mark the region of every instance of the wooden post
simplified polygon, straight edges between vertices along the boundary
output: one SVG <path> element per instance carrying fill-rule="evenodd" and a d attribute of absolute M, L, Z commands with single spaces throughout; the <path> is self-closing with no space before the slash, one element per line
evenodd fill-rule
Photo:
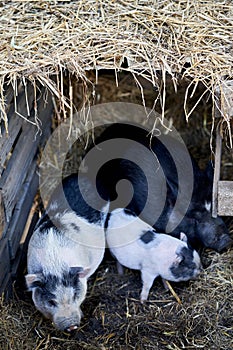
<path fill-rule="evenodd" d="M 3 234 L 5 226 L 5 213 L 3 201 L 1 190 L 0 188 L 0 241 L 3 236 Z"/>
<path fill-rule="evenodd" d="M 233 197 L 232 192 L 233 186 L 233 182 L 220 181 L 221 159 L 222 145 L 221 120 L 216 129 L 216 138 L 215 159 L 214 178 L 213 182 L 212 205 L 212 216 L 217 218 L 217 215 L 233 215 Z M 231 135 L 231 130 L 230 121 L 233 117 L 233 80 L 227 80 L 222 82 L 216 90 L 216 95 L 218 98 L 218 102 L 215 111 L 214 119 L 219 119 L 221 118 L 228 129 L 229 139 L 230 146 L 233 147 Z"/>
<path fill-rule="evenodd" d="M 221 161 L 222 140 L 222 139 L 220 131 L 220 125 L 218 125 L 216 131 L 216 140 L 215 157 L 214 176 L 213 183 L 212 202 L 212 216 L 216 218 L 218 214 L 218 184 L 220 179 Z"/>

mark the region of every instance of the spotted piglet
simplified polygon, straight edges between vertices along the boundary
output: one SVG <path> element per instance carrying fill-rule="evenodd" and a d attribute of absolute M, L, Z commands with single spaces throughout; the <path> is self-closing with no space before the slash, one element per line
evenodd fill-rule
<path fill-rule="evenodd" d="M 103 259 L 105 248 L 104 222 L 106 216 L 103 203 L 98 203 L 98 198 L 94 198 L 93 184 L 91 184 L 87 178 L 83 177 L 78 180 L 77 176 L 71 175 L 56 189 L 44 214 L 38 223 L 29 243 L 26 282 L 28 287 L 32 292 L 32 298 L 37 309 L 46 317 L 51 319 L 56 328 L 60 330 L 72 331 L 78 328 L 82 316 L 81 305 L 85 298 L 87 290 L 87 280 L 95 271 Z M 87 196 L 88 201 L 84 200 L 81 191 Z"/>
<path fill-rule="evenodd" d="M 107 244 L 112 254 L 120 264 L 132 269 L 140 270 L 143 285 L 140 297 L 142 302 L 147 300 L 149 292 L 152 286 L 154 279 L 159 276 L 166 280 L 177 282 L 182 281 L 186 281 L 195 277 L 200 273 L 201 267 L 201 262 L 198 253 L 187 245 L 187 236 L 183 233 L 180 234 L 180 240 L 165 234 L 158 233 L 149 225 L 144 222 L 130 211 L 126 209 L 115 209 L 109 216 L 106 232 L 106 238 Z"/>

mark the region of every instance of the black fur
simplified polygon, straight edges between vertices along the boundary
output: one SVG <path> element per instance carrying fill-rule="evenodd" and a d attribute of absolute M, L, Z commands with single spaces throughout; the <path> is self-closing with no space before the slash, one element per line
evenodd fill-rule
<path fill-rule="evenodd" d="M 178 238 L 182 231 L 186 233 L 190 244 L 194 247 L 205 246 L 216 250 L 220 252 L 232 244 L 226 225 L 220 217 L 213 218 L 210 211 L 206 210 L 206 202 L 210 203 L 212 199 L 212 176 L 209 164 L 206 171 L 201 171 L 193 158 L 190 156 L 191 169 L 187 166 L 186 162 L 189 156 L 182 143 L 171 135 L 161 135 L 151 138 L 149 132 L 140 126 L 124 123 L 113 123 L 95 141 L 95 145 L 101 145 L 95 149 L 96 153 L 94 159 L 101 160 L 102 167 L 97 174 L 97 187 L 100 194 L 104 199 L 109 198 L 111 202 L 111 208 L 125 207 L 131 210 L 143 220 L 152 226 L 159 232 L 164 232 Z M 133 188 L 133 197 L 130 189 L 125 189 L 119 198 L 116 187 L 117 183 L 123 179 L 129 180 Z M 175 214 L 179 219 L 175 227 L 171 229 L 168 224 L 172 223 L 170 216 L 176 203 L 179 194 L 179 206 Z M 111 149 L 105 141 L 117 139 L 115 147 L 121 156 L 115 159 L 111 154 Z M 150 156 L 141 152 L 139 146 L 144 146 L 145 150 L 152 151 Z M 186 168 L 193 174 L 193 182 L 186 174 Z M 178 179 L 177 164 L 179 164 L 179 169 L 185 170 L 178 175 L 182 178 Z M 193 190 L 190 200 L 187 194 L 193 184 Z M 91 163 L 87 165 L 90 172 L 94 170 Z M 128 146 L 124 144 L 123 140 L 129 140 Z M 141 170 L 147 169 L 147 177 Z M 146 204 L 148 210 L 143 210 Z M 131 154 L 130 160 L 126 157 Z M 175 165 L 173 157 L 177 160 Z M 105 158 L 109 160 L 104 163 Z M 180 185 L 182 183 L 182 191 Z"/>
<path fill-rule="evenodd" d="M 56 301 L 56 296 L 55 292 L 56 290 L 59 286 L 60 285 L 64 287 L 73 287 L 74 291 L 74 298 L 77 298 L 80 292 L 81 286 L 81 284 L 79 278 L 78 273 L 73 273 L 71 269 L 68 271 L 63 273 L 61 277 L 54 275 L 49 274 L 44 276 L 45 275 L 42 275 L 40 280 L 36 281 L 32 284 L 31 288 L 36 288 L 35 291 L 36 297 L 41 299 L 42 303 L 45 303 L 50 301 L 51 300 Z"/>
<path fill-rule="evenodd" d="M 150 230 L 145 232 L 141 235 L 140 239 L 143 243 L 147 244 L 153 241 L 155 237 L 155 232 Z"/>
<path fill-rule="evenodd" d="M 43 219 L 39 222 L 42 223 L 44 228 L 50 228 L 54 223 L 55 225 L 56 218 L 54 217 L 57 212 L 62 213 L 70 211 L 74 211 L 77 215 L 85 219 L 89 222 L 98 224 L 101 222 L 103 214 L 101 210 L 106 203 L 106 201 L 100 199 L 96 194 L 94 190 L 95 186 L 88 177 L 81 175 L 73 174 L 63 179 L 61 184 L 56 188 L 52 195 L 45 215 Z M 51 211 L 51 207 L 53 208 L 54 203 L 57 203 L 57 208 L 56 206 Z M 82 193 L 84 193 L 87 197 L 84 199 Z M 75 229 L 79 229 L 77 226 Z M 51 216 L 52 222 L 50 219 Z"/>
<path fill-rule="evenodd" d="M 187 279 L 191 276 L 196 266 L 193 260 L 193 250 L 191 250 L 185 247 L 183 247 L 178 255 L 183 257 L 182 261 L 177 265 L 175 262 L 171 267 L 170 270 L 176 280 L 180 280 L 178 279 L 181 278 L 187 277 Z"/>

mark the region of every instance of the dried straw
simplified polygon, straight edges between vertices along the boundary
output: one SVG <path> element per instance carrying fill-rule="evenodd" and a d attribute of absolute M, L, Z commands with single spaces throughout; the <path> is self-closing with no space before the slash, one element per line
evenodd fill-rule
<path fill-rule="evenodd" d="M 173 288 L 183 304 L 179 304 L 169 291 L 165 290 L 161 281 L 157 280 L 150 292 L 149 301 L 142 305 L 139 300 L 141 285 L 139 272 L 132 271 L 126 269 L 124 276 L 118 276 L 116 271 L 115 262 L 108 257 L 101 265 L 96 274 L 90 278 L 87 297 L 82 306 L 84 315 L 79 328 L 76 333 L 72 335 L 55 330 L 50 321 L 46 320 L 36 311 L 22 285 L 17 287 L 14 301 L 7 302 L 0 298 L 0 348 L 6 350 L 56 349 L 81 350 L 85 349 L 98 350 L 110 350 L 151 349 L 160 350 L 201 349 L 232 350 L 233 340 L 232 306 L 233 302 L 232 260 L 232 250 L 220 255 L 206 250 L 203 264 L 208 265 L 197 280 L 178 284 L 172 283 Z"/>
<path fill-rule="evenodd" d="M 0 105 L 1 117 L 7 128 L 7 118 L 4 92 L 8 83 L 15 88 L 17 79 L 25 79 L 37 84 L 38 82 L 47 87 L 58 100 L 64 112 L 72 112 L 70 96 L 65 96 L 63 85 L 63 74 L 66 70 L 70 75 L 87 82 L 87 70 L 96 70 L 96 81 L 98 81 L 98 70 L 102 68 L 115 70 L 117 83 L 117 71 L 121 69 L 131 72 L 136 79 L 138 74 L 159 88 L 163 116 L 164 114 L 166 93 L 166 78 L 167 74 L 171 76 L 175 87 L 178 79 L 181 75 L 190 79 L 184 104 L 187 120 L 192 111 L 187 111 L 185 106 L 188 96 L 192 96 L 199 82 L 206 86 L 203 95 L 211 94 L 216 104 L 217 97 L 213 95 L 217 85 L 220 89 L 225 80 L 232 79 L 233 54 L 232 38 L 233 26 L 233 3 L 229 0 L 207 0 L 203 1 L 165 0 L 158 1 L 152 0 L 126 0 L 114 1 L 106 0 L 96 1 L 92 0 L 78 1 L 3 1 L 0 8 L 0 40 L 1 44 L 0 53 Z M 122 64 L 127 58 L 128 68 L 122 68 Z M 229 129 L 229 116 L 224 116 L 227 120 Z M 139 89 L 143 89 L 139 82 Z"/>

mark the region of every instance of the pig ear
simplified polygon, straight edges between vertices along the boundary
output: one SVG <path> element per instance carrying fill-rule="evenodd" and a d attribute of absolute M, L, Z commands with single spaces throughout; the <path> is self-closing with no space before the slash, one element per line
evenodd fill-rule
<path fill-rule="evenodd" d="M 76 275 L 76 274 L 81 278 L 82 278 L 86 277 L 89 272 L 90 272 L 90 268 L 88 267 L 89 268 L 77 267 L 70 267 L 70 272 L 72 275 Z"/>
<path fill-rule="evenodd" d="M 40 273 L 36 274 L 29 274 L 25 276 L 26 284 L 29 290 L 31 290 L 36 287 L 41 285 L 42 284 L 44 279 L 42 274 Z"/>
<path fill-rule="evenodd" d="M 186 243 L 187 243 L 188 239 L 187 241 L 187 237 L 185 233 L 181 232 L 180 233 L 180 240 Z"/>

